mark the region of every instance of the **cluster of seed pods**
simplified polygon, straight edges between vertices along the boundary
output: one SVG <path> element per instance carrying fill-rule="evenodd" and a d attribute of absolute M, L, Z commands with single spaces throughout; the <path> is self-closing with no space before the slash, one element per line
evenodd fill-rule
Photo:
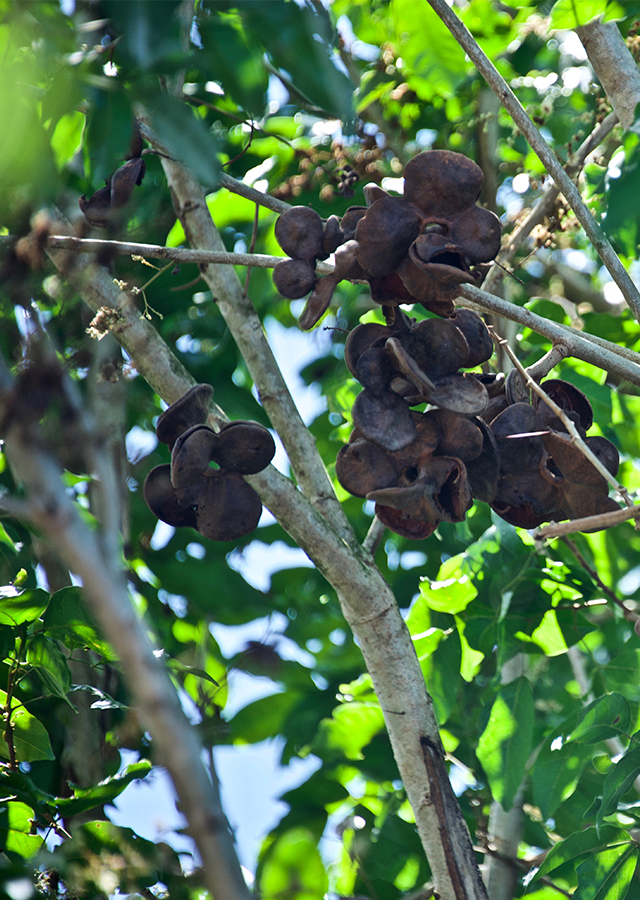
<path fill-rule="evenodd" d="M 333 215 L 324 223 L 318 214 L 306 207 L 293 207 L 281 216 L 276 225 L 276 236 L 282 248 L 292 258 L 281 262 L 274 268 L 274 283 L 281 294 L 290 299 L 302 298 L 312 291 L 299 321 L 303 330 L 313 327 L 328 308 L 335 286 L 344 278 L 368 281 L 373 300 L 384 306 L 391 320 L 393 309 L 399 305 L 419 303 L 442 317 L 452 317 L 459 285 L 465 283 L 480 284 L 486 272 L 486 264 L 494 258 L 500 248 L 501 226 L 496 214 L 476 205 L 483 179 L 481 168 L 461 154 L 443 150 L 431 150 L 417 155 L 406 165 L 404 196 L 395 198 L 374 184 L 364 188 L 367 207 L 350 207 L 341 219 Z M 319 280 L 315 272 L 315 260 L 325 258 L 335 251 L 335 271 Z"/>
<path fill-rule="evenodd" d="M 259 496 L 242 476 L 259 473 L 269 464 L 275 452 L 275 444 L 269 431 L 258 423 L 245 421 L 230 422 L 217 434 L 206 424 L 213 388 L 207 384 L 197 384 L 158 417 L 156 433 L 159 440 L 171 448 L 171 463 L 157 466 L 148 474 L 143 487 L 144 498 L 151 511 L 160 519 L 175 527 L 186 526 L 195 528 L 203 536 L 216 541 L 237 540 L 256 529 L 263 508 Z"/>
<path fill-rule="evenodd" d="M 608 483 L 571 439 L 564 424 L 547 403 L 534 393 L 531 398 L 523 388 L 518 373 L 514 371 L 508 378 L 503 390 L 493 398 L 494 408 L 504 407 L 492 419 L 490 426 L 498 446 L 500 462 L 498 489 L 491 505 L 500 516 L 512 524 L 532 529 L 547 521 L 579 518 L 617 510 L 619 506 L 608 494 Z M 588 447 L 612 475 L 617 475 L 619 460 L 618 451 L 610 441 L 600 436 L 587 437 L 587 432 L 593 423 L 592 407 L 586 395 L 570 383 L 557 379 L 548 379 L 540 383 L 545 392 L 573 423 Z"/>
<path fill-rule="evenodd" d="M 491 430 L 481 416 L 490 403 L 488 393 L 481 380 L 472 374 L 461 374 L 458 369 L 476 367 L 492 355 L 493 343 L 481 318 L 469 310 L 459 310 L 451 319 L 431 318 L 416 323 L 400 311 L 392 325 L 361 324 L 350 333 L 345 350 L 347 366 L 364 387 L 353 407 L 354 430 L 349 443 L 338 452 L 335 471 L 342 486 L 354 495 L 376 501 L 376 516 L 388 527 L 407 538 L 422 539 L 433 533 L 440 522 L 461 522 L 475 497 L 492 503 L 497 491 L 499 460 L 497 446 Z M 422 413 L 411 408 L 426 402 L 433 407 Z"/>

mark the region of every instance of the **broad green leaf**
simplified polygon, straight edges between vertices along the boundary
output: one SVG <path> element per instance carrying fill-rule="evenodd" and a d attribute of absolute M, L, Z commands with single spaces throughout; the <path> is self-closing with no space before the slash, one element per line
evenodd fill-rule
<path fill-rule="evenodd" d="M 586 743 L 596 743 L 628 732 L 630 721 L 630 710 L 628 702 L 621 694 L 614 692 L 596 699 L 591 703 L 580 713 L 576 727 L 566 739 Z"/>
<path fill-rule="evenodd" d="M 523 778 L 526 764 L 532 749 L 534 707 L 531 686 L 526 678 L 520 677 L 501 688 L 494 701 L 486 728 L 481 735 L 478 743 L 477 756 L 487 776 L 493 796 L 507 811 L 511 806 L 515 795 Z"/>
<path fill-rule="evenodd" d="M 43 843 L 42 836 L 30 833 L 34 817 L 33 810 L 27 805 L 18 801 L 5 801 L 0 806 L 0 846 L 12 858 L 18 857 L 26 859 L 31 857 L 39 850 Z"/>
<path fill-rule="evenodd" d="M 41 722 L 21 705 L 16 705 L 15 698 L 12 702 L 11 721 L 14 747 L 18 762 L 32 762 L 38 760 L 50 760 L 55 759 L 51 746 L 48 734 Z M 10 759 L 9 749 L 3 733 L 0 737 L 0 756 L 6 759 Z M 0 706 L 5 710 L 7 703 L 7 693 L 0 690 Z"/>
<path fill-rule="evenodd" d="M 106 778 L 97 785 L 84 789 L 73 785 L 73 797 L 58 800 L 58 808 L 63 816 L 77 815 L 105 804 L 110 804 L 133 781 L 145 778 L 152 769 L 152 764 L 147 760 L 140 760 L 139 762 L 129 765 L 118 775 Z"/>
<path fill-rule="evenodd" d="M 577 832 L 554 846 L 547 855 L 532 880 L 533 884 L 542 877 L 558 871 L 567 865 L 573 872 L 586 857 L 603 851 L 612 846 L 627 846 L 631 836 L 627 832 L 606 824 L 600 831 L 593 827 Z"/>
<path fill-rule="evenodd" d="M 578 888 L 573 895 L 573 900 L 624 900 L 635 871 L 638 858 L 638 846 L 633 840 L 588 856 L 577 868 Z"/>
<path fill-rule="evenodd" d="M 599 18 L 608 21 L 625 18 L 626 14 L 621 4 L 607 0 L 557 0 L 551 12 L 550 27 L 554 29 L 573 29 L 587 24 Z"/>
<path fill-rule="evenodd" d="M 384 718 L 378 703 L 350 702 L 338 706 L 334 711 L 331 719 L 326 719 L 321 722 L 317 740 L 317 750 L 329 750 L 338 751 L 349 759 L 363 759 L 362 750 L 373 738 L 377 734 L 384 730 Z"/>
<path fill-rule="evenodd" d="M 15 626 L 30 622 L 36 621 L 46 609 L 49 602 L 49 594 L 40 589 L 26 590 L 17 596 L 0 598 L 0 625 L 8 625 Z"/>
<path fill-rule="evenodd" d="M 67 647 L 71 649 L 76 648 L 89 649 L 93 650 L 109 661 L 114 661 L 116 657 L 110 645 L 100 637 L 83 600 L 80 588 L 74 586 L 64 588 L 53 594 L 44 617 L 44 623 L 47 634 L 53 639 L 59 640 Z"/>
<path fill-rule="evenodd" d="M 233 717 L 229 723 L 234 742 L 241 743 L 257 743 L 281 732 L 286 719 L 302 696 L 294 691 L 271 694 L 251 703 L 244 707 Z"/>
<path fill-rule="evenodd" d="M 65 699 L 71 687 L 71 675 L 66 659 L 54 642 L 42 633 L 32 635 L 27 644 L 27 662 L 38 669 L 38 673 L 47 687 L 56 695 Z"/>
<path fill-rule="evenodd" d="M 631 689 L 636 693 L 635 688 L 640 682 L 640 649 L 634 648 L 626 650 L 614 657 L 601 669 L 601 673 L 607 687 L 611 690 L 616 690 L 623 693 Z"/>
<path fill-rule="evenodd" d="M 220 172 L 216 139 L 203 122 L 187 104 L 168 94 L 149 93 L 144 100 L 145 105 L 149 112 L 152 126 L 159 139 L 173 157 L 192 170 L 194 175 L 207 188 L 213 188 L 217 183 Z"/>
<path fill-rule="evenodd" d="M 259 883 L 260 893 L 264 900 L 279 900 L 287 896 L 295 896 L 296 900 L 322 900 L 328 888 L 328 877 L 316 843 L 311 832 L 304 828 L 294 828 L 282 835 L 270 851 L 261 871 Z"/>
<path fill-rule="evenodd" d="M 254 42 L 249 42 L 247 32 L 242 29 L 240 20 L 235 17 L 228 16 L 212 15 L 200 23 L 200 32 L 204 52 L 206 56 L 208 73 L 212 79 L 224 86 L 225 93 L 232 97 L 241 107 L 255 114 L 262 114 L 264 110 L 268 81 L 268 74 L 263 62 L 260 47 Z"/>
<path fill-rule="evenodd" d="M 393 0 L 391 9 L 395 38 L 398 43 L 400 54 L 407 70 L 417 76 L 411 81 L 424 99 L 430 99 L 435 93 L 445 96 L 453 95 L 456 88 L 466 76 L 467 65 L 464 52 L 439 17 L 427 3 L 416 3 L 412 0 Z"/>
<path fill-rule="evenodd" d="M 477 591 L 471 578 L 462 568 L 465 554 L 460 554 L 447 560 L 441 567 L 436 580 L 432 582 L 423 580 L 420 585 L 420 592 L 421 596 L 430 608 L 436 611 L 455 614 L 464 610 L 477 595 Z"/>
<path fill-rule="evenodd" d="M 433 652 L 425 656 L 420 660 L 428 691 L 433 700 L 437 720 L 441 725 L 447 722 L 455 706 L 458 691 L 460 684 L 459 680 L 462 655 L 461 641 L 457 629 L 454 630 L 440 642 Z"/>
<path fill-rule="evenodd" d="M 591 756 L 591 749 L 584 745 L 577 743 L 565 742 L 555 750 L 556 740 L 550 738 L 545 743 L 539 753 L 531 770 L 531 777 L 534 801 L 541 811 L 545 819 L 553 815 L 557 809 L 575 790 L 581 775 Z M 558 738 L 557 743 L 562 741 Z"/>
<path fill-rule="evenodd" d="M 597 827 L 601 826 L 605 817 L 613 813 L 617 808 L 619 800 L 631 789 L 637 776 L 640 772 L 640 745 L 636 742 L 640 736 L 638 732 L 632 739 L 631 743 L 624 756 L 611 767 L 605 779 L 602 800 L 596 820 Z"/>

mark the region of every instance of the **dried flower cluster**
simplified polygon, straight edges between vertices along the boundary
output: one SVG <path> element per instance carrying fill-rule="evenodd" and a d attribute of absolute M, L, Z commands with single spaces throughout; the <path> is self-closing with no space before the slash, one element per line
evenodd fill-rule
<path fill-rule="evenodd" d="M 280 294 L 291 299 L 303 297 L 313 289 L 299 323 L 304 330 L 313 327 L 328 308 L 336 284 L 344 278 L 368 281 L 373 300 L 391 309 L 401 304 L 420 303 L 428 310 L 448 318 L 454 314 L 453 301 L 462 282 L 480 284 L 486 271 L 484 264 L 493 259 L 499 250 L 501 233 L 500 221 L 494 213 L 476 205 L 483 179 L 481 168 L 462 155 L 451 151 L 433 150 L 418 154 L 405 166 L 405 196 L 393 197 L 374 184 L 364 188 L 367 207 L 351 207 L 341 219 L 332 215 L 325 224 L 316 213 L 305 207 L 293 207 L 281 216 L 276 226 L 276 238 L 292 259 L 279 263 L 274 270 L 274 282 Z M 316 279 L 315 260 L 326 258 L 333 251 L 336 255 L 335 273 Z"/>
<path fill-rule="evenodd" d="M 268 430 L 255 422 L 235 421 L 228 424 L 217 434 L 206 424 L 209 404 L 214 390 L 208 384 L 197 384 L 159 417 L 156 429 L 157 438 L 171 448 L 171 463 L 157 466 L 147 475 L 143 490 L 146 503 L 157 517 L 175 527 L 190 526 L 209 539 L 219 541 L 237 540 L 255 529 L 260 518 L 262 506 L 259 496 L 242 476 L 256 473 L 267 467 L 275 452 L 275 444 Z"/>

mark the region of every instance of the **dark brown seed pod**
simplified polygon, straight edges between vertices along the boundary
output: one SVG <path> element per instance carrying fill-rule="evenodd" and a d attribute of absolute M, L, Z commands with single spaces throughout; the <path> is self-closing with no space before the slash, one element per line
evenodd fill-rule
<path fill-rule="evenodd" d="M 212 459 L 223 469 L 245 475 L 255 474 L 263 470 L 271 461 L 275 453 L 275 444 L 271 433 L 263 426 L 255 422 L 250 421 L 236 420 L 226 425 L 218 434 L 216 444 L 212 454 Z"/>
<path fill-rule="evenodd" d="M 481 453 L 473 460 L 465 463 L 470 486 L 473 497 L 489 504 L 493 501 L 497 492 L 500 461 L 497 443 L 489 426 L 480 417 L 473 420 L 480 430 L 483 436 L 483 445 Z"/>
<path fill-rule="evenodd" d="M 302 260 L 310 260 L 322 253 L 322 244 L 324 233 L 323 221 L 315 211 L 307 207 L 295 206 L 288 210 L 279 217 L 275 226 L 275 236 L 283 250 L 290 256 Z"/>
<path fill-rule="evenodd" d="M 344 234 L 341 227 L 340 217 L 332 214 L 327 220 L 324 227 L 324 233 L 322 243 L 322 258 L 325 258 L 335 251 L 344 241 Z"/>
<path fill-rule="evenodd" d="M 354 239 L 357 226 L 359 221 L 367 213 L 367 207 L 363 206 L 354 206 L 347 209 L 341 220 L 341 228 L 344 235 L 344 241 Z"/>
<path fill-rule="evenodd" d="M 376 341 L 390 337 L 392 333 L 388 326 L 376 323 L 363 323 L 355 327 L 348 335 L 345 344 L 345 361 L 350 373 L 356 377 L 357 364 L 361 355 L 372 347 Z"/>
<path fill-rule="evenodd" d="M 612 442 L 601 436 L 586 437 L 585 442 L 594 454 L 613 476 L 617 475 L 619 467 L 619 452 Z"/>
<path fill-rule="evenodd" d="M 111 209 L 118 210 L 125 206 L 129 200 L 135 186 L 140 185 L 145 173 L 145 161 L 141 158 L 135 158 L 129 160 L 117 169 L 111 179 Z"/>
<path fill-rule="evenodd" d="M 228 541 L 237 540 L 254 530 L 257 526 L 261 515 L 262 505 L 259 496 L 240 474 L 221 470 L 215 471 L 210 469 L 206 476 L 200 481 L 195 512 L 197 530 L 204 536 L 214 541 Z"/>
<path fill-rule="evenodd" d="M 273 279 L 275 287 L 282 296 L 288 299 L 298 299 L 307 295 L 313 288 L 316 282 L 316 274 L 313 266 L 306 260 L 290 258 L 278 262 L 273 270 Z"/>
<path fill-rule="evenodd" d="M 400 450 L 417 438 L 416 428 L 411 416 L 409 407 L 402 398 L 390 391 L 372 391 L 364 389 L 357 397 L 352 410 L 353 422 L 365 438 L 389 451 Z"/>
<path fill-rule="evenodd" d="M 171 482 L 171 468 L 169 464 L 164 464 L 156 467 L 150 471 L 145 480 L 143 487 L 143 494 L 145 502 L 155 516 L 170 525 L 177 527 L 189 526 L 196 528 L 196 516 L 192 508 L 182 506 L 179 502 Z"/>
<path fill-rule="evenodd" d="M 488 405 L 488 396 L 485 387 L 470 375 L 456 373 L 439 379 L 435 383 L 435 389 L 428 398 L 429 402 L 441 408 L 449 410 L 463 416 L 480 416 Z"/>
<path fill-rule="evenodd" d="M 467 361 L 462 366 L 468 368 L 473 368 L 489 360 L 493 353 L 493 341 L 485 324 L 479 315 L 471 310 L 458 308 L 455 314 L 449 321 L 461 331 L 467 342 L 469 349 L 469 355 Z"/>
<path fill-rule="evenodd" d="M 305 306 L 298 320 L 298 327 L 304 331 L 312 329 L 328 309 L 332 298 L 336 283 L 335 278 L 331 275 L 327 275 L 318 280 L 312 293 L 309 297 Z"/>
<path fill-rule="evenodd" d="M 375 202 L 367 211 L 366 215 L 359 221 L 356 229 L 355 238 L 358 243 L 357 260 L 369 276 L 378 277 L 392 273 L 402 261 L 413 241 L 418 237 L 420 226 L 420 216 L 416 209 L 401 198 L 383 197 Z"/>
<path fill-rule="evenodd" d="M 415 205 L 426 214 L 438 218 L 452 219 L 477 201 L 483 180 L 483 173 L 480 167 L 461 154 L 445 150 L 431 150 L 419 154 L 409 161 L 404 170 L 405 183 L 404 198 Z"/>
<path fill-rule="evenodd" d="M 355 496 L 364 498 L 371 491 L 387 487 L 395 483 L 399 472 L 393 461 L 382 448 L 364 439 L 359 439 L 342 447 L 336 457 L 336 474 L 340 483 L 347 491 Z"/>
<path fill-rule="evenodd" d="M 356 378 L 363 387 L 376 391 L 382 391 L 387 389 L 393 376 L 393 371 L 387 351 L 382 348 L 371 348 L 359 357 L 356 369 Z"/>
<path fill-rule="evenodd" d="M 586 433 L 593 423 L 593 413 L 591 405 L 586 395 L 578 388 L 566 381 L 559 379 L 547 379 L 540 385 L 552 400 L 566 412 L 573 412 L 577 414 L 580 426 Z M 554 415 L 542 399 L 538 397 L 533 401 L 540 411 L 544 411 L 545 417 Z"/>
<path fill-rule="evenodd" d="M 417 323 L 412 329 L 411 334 L 405 345 L 419 366 L 433 379 L 453 374 L 460 368 L 467 366 L 470 353 L 468 343 L 464 334 L 450 319 L 432 318 Z"/>
<path fill-rule="evenodd" d="M 171 481 L 174 488 L 186 487 L 199 479 L 208 468 L 217 440 L 216 434 L 205 424 L 193 426 L 179 436 L 173 445 L 171 459 Z"/>
<path fill-rule="evenodd" d="M 81 196 L 78 202 L 81 210 L 90 225 L 98 227 L 107 227 L 112 219 L 111 206 L 111 191 L 110 186 L 105 186 L 97 191 L 87 199 L 85 195 Z"/>
<path fill-rule="evenodd" d="M 452 241 L 460 247 L 469 262 L 473 264 L 488 262 L 494 259 L 500 249 L 501 235 L 501 224 L 499 218 L 490 210 L 475 206 L 471 206 L 460 214 L 452 223 L 450 235 Z"/>
<path fill-rule="evenodd" d="M 156 426 L 156 433 L 158 440 L 172 448 L 174 443 L 183 432 L 195 425 L 204 424 L 207 419 L 210 402 L 213 395 L 213 388 L 207 384 L 196 384 L 159 416 Z"/>
<path fill-rule="evenodd" d="M 484 441 L 482 432 L 474 420 L 456 414 L 444 409 L 436 409 L 425 413 L 435 421 L 439 432 L 439 439 L 437 451 L 438 455 L 456 457 L 467 463 L 477 458 L 481 453 Z"/>

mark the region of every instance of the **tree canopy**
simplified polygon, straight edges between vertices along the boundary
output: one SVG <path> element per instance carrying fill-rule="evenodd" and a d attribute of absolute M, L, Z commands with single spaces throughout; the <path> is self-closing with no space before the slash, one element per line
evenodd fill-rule
<path fill-rule="evenodd" d="M 127 894 L 146 897 L 289 900 L 347 897 L 467 900 L 639 898 L 640 673 L 638 489 L 640 485 L 639 184 L 640 3 L 614 0 L 326 0 L 70 0 L 61 3 L 0 0 L 0 694 L 0 894 L 15 900 Z M 282 798 L 288 810 L 263 840 L 252 886 L 242 872 L 219 792 L 214 751 L 279 738 L 282 763 L 314 758 L 314 773 Z M 109 821 L 109 803 L 160 765 L 168 769 L 195 848 L 191 857 Z M 228 710 L 230 684 L 239 671 L 263 687 L 261 698 Z M 260 622 L 263 636 L 225 654 L 218 626 L 241 629 Z M 256 579 L 254 560 L 269 558 L 269 572 Z"/>

